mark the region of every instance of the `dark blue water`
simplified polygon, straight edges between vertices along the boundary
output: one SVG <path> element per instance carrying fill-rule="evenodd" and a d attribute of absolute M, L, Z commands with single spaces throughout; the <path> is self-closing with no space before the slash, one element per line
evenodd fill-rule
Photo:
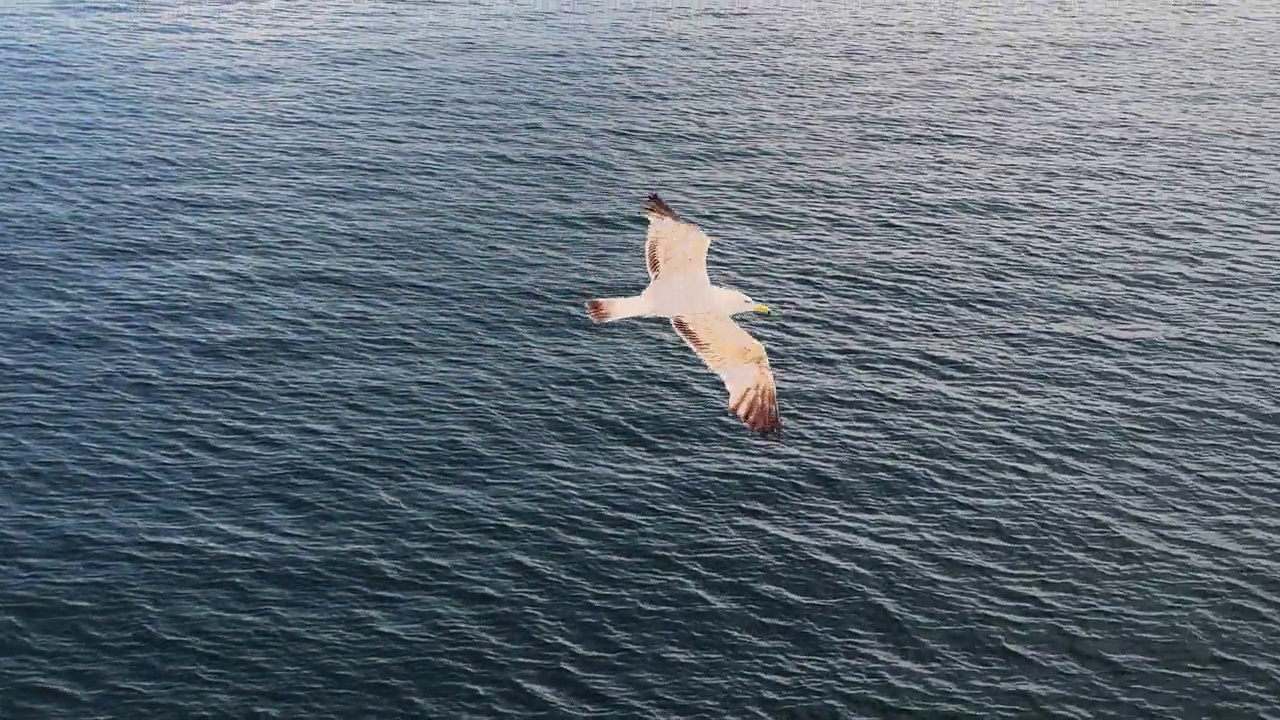
<path fill-rule="evenodd" d="M 4 3 L 0 18 L 0 718 L 972 717 L 1280 718 L 1280 59 L 1280 6 L 1270 2 L 989 4 L 425 4 L 307 3 Z M 778 381 L 784 433 L 761 439 L 728 414 L 724 389 L 662 320 L 592 325 L 584 299 L 637 292 L 644 285 L 642 197 L 654 190 L 713 235 L 711 276 L 783 311 L 742 321 L 767 347 Z"/>

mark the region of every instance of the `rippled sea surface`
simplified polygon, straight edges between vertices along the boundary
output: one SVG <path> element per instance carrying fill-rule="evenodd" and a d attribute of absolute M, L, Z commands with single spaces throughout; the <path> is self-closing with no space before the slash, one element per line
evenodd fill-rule
<path fill-rule="evenodd" d="M 1018 3 L 422 4 L 306 1 L 295 3 L 0 3 L 0 719 L 644 717 L 1280 718 L 1280 65 L 1277 3 Z M 644 287 L 642 198 L 654 190 L 714 236 L 710 275 L 782 311 L 741 320 L 767 346 L 778 380 L 784 433 L 757 437 L 727 412 L 725 390 L 662 320 L 592 325 L 582 301 Z"/>

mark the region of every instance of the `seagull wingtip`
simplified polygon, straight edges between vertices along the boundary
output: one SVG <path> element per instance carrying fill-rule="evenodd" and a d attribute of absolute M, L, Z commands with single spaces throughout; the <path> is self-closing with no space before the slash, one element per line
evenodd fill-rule
<path fill-rule="evenodd" d="M 643 204 L 644 213 L 651 218 L 667 218 L 673 220 L 679 220 L 678 216 L 672 208 L 661 198 L 657 192 L 650 192 Z"/>

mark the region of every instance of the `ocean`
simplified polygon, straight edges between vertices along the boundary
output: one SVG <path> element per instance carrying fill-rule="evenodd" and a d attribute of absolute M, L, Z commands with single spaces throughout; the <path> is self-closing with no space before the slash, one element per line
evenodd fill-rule
<path fill-rule="evenodd" d="M 0 720 L 191 718 L 1280 718 L 1280 54 L 1280 5 L 1273 2 L 546 2 L 32 2 L 0 4 Z M 709 275 L 780 312 L 738 319 L 766 348 L 777 380 L 782 432 L 759 436 L 728 412 L 726 389 L 660 318 L 592 324 L 585 300 L 633 294 L 645 287 L 643 198 L 653 191 L 712 236 Z"/>

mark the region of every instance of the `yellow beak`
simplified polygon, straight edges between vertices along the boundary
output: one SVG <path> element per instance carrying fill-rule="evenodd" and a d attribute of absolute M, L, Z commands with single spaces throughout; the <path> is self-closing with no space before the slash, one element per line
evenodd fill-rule
<path fill-rule="evenodd" d="M 771 309 L 765 304 L 756 304 L 753 308 L 755 312 L 764 313 L 772 313 Z"/>

